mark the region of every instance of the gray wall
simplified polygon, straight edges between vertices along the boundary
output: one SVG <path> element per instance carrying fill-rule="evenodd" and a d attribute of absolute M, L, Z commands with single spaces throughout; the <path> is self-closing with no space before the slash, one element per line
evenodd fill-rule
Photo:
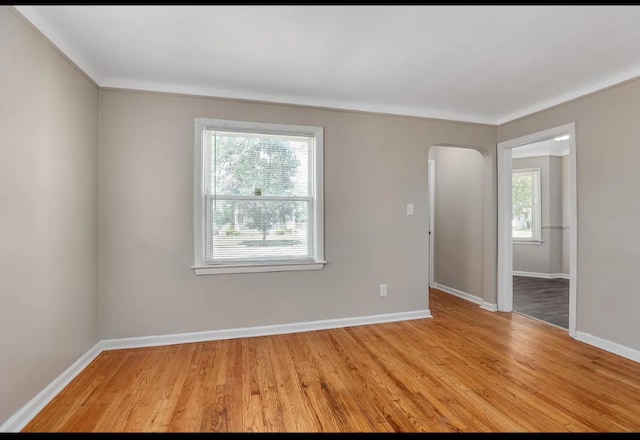
<path fill-rule="evenodd" d="M 98 92 L 96 87 L 68 62 L 10 8 L 1 5 L 0 12 L 0 255 L 0 425 L 99 341 L 97 283 L 97 225 Z"/>
<path fill-rule="evenodd" d="M 513 270 L 518 271 L 551 274 L 568 274 L 568 250 L 568 232 L 569 218 L 564 222 L 565 211 L 568 211 L 568 182 L 563 173 L 563 162 L 568 165 L 568 159 L 557 156 L 540 156 L 525 158 L 513 159 L 512 166 L 514 170 L 526 168 L 540 168 L 542 244 L 518 243 L 514 241 L 513 248 Z M 567 261 L 566 272 L 562 262 L 565 256 Z M 566 236 L 566 249 L 563 248 L 564 236 Z"/>
<path fill-rule="evenodd" d="M 435 282 L 442 285 L 482 298 L 483 272 L 483 159 L 480 153 L 472 149 L 436 146 L 431 149 L 430 158 L 435 160 Z"/>
<path fill-rule="evenodd" d="M 577 264 L 577 330 L 636 350 L 640 350 L 640 321 L 637 316 L 640 309 L 640 279 L 637 274 L 640 263 L 640 231 L 638 227 L 640 216 L 640 198 L 637 194 L 640 183 L 638 168 L 640 161 L 640 125 L 638 121 L 640 113 L 640 78 L 592 95 L 498 126 L 498 141 L 504 141 L 575 121 L 576 131 L 578 247 Z"/>
<path fill-rule="evenodd" d="M 101 90 L 100 95 L 100 305 L 101 336 L 106 339 L 257 326 L 428 309 L 427 169 L 429 147 L 438 144 L 476 145 L 486 153 L 485 166 L 491 167 L 495 161 L 495 126 L 291 106 L 128 91 Z M 326 268 L 316 271 L 195 276 L 190 267 L 193 263 L 193 118 L 204 117 L 324 126 L 325 132 L 325 232 Z M 483 183 L 490 190 L 488 206 L 495 206 L 494 169 Z M 489 263 L 482 268 L 495 275 L 495 245 L 489 248 Z M 388 297 L 379 297 L 379 283 L 388 283 Z M 415 216 L 406 216 L 406 203 L 415 203 Z M 490 232 L 496 228 L 494 209 L 485 213 L 493 223 Z M 495 285 L 495 277 L 481 280 L 487 285 Z"/>

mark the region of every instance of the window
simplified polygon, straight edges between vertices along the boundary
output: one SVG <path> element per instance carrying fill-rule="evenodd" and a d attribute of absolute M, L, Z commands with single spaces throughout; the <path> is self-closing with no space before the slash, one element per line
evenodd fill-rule
<path fill-rule="evenodd" d="M 540 189 L 540 168 L 533 169 L 521 169 L 513 170 L 512 179 L 512 237 L 514 241 L 529 242 L 541 242 Z"/>
<path fill-rule="evenodd" d="M 323 256 L 323 188 L 322 184 L 323 132 L 322 127 L 275 124 L 195 118 L 194 226 L 195 274 L 202 274 L 322 269 L 324 265 Z"/>

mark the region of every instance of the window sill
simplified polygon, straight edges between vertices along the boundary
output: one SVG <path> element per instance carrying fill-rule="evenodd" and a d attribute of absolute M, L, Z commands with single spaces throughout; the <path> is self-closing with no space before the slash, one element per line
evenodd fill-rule
<path fill-rule="evenodd" d="M 322 270 L 327 261 L 314 261 L 312 262 L 278 263 L 268 264 L 242 265 L 193 266 L 190 268 L 198 275 L 230 274 L 233 273 L 250 273 L 273 272 L 312 270 Z"/>
<path fill-rule="evenodd" d="M 518 240 L 512 239 L 512 242 L 515 246 L 515 244 L 522 245 L 542 245 L 544 242 L 540 240 Z"/>

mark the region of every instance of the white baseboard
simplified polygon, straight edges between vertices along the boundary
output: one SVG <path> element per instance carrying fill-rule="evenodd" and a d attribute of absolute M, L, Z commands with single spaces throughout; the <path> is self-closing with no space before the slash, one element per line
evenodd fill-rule
<path fill-rule="evenodd" d="M 443 285 L 438 283 L 434 283 L 434 288 L 438 289 L 445 292 L 469 301 L 479 305 L 483 309 L 494 312 L 498 310 L 497 308 L 497 304 L 489 303 L 485 301 L 480 297 Z"/>
<path fill-rule="evenodd" d="M 636 362 L 640 362 L 640 351 L 591 335 L 577 330 L 575 338 L 580 341 L 604 350 L 618 355 Z"/>
<path fill-rule="evenodd" d="M 414 311 L 349 318 L 332 319 L 297 323 L 240 328 L 187 333 L 140 337 L 103 340 L 103 349 L 108 350 L 157 346 L 240 338 L 273 335 L 303 332 L 363 325 L 418 319 L 431 318 L 430 309 Z"/>
<path fill-rule="evenodd" d="M 481 306 L 480 304 L 480 308 L 493 312 L 497 312 L 498 310 L 497 304 L 495 303 L 489 303 L 483 300 Z"/>
<path fill-rule="evenodd" d="M 40 392 L 32 399 L 8 419 L 0 426 L 0 432 L 19 432 L 60 392 L 81 372 L 103 351 L 102 346 L 102 342 L 98 342 Z"/>
<path fill-rule="evenodd" d="M 513 275 L 515 276 L 532 277 L 536 278 L 553 279 L 555 278 L 570 279 L 570 275 L 562 273 L 539 273 L 535 272 L 517 271 L 513 270 Z"/>
<path fill-rule="evenodd" d="M 434 283 L 434 288 L 445 292 L 461 298 L 477 304 L 481 306 L 484 300 L 480 297 L 449 287 L 438 283 Z"/>

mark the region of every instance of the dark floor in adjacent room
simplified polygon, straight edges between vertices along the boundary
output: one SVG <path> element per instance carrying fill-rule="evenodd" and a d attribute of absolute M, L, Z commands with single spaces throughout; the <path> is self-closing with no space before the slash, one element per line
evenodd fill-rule
<path fill-rule="evenodd" d="M 519 276 L 513 276 L 513 311 L 525 315 L 550 323 L 563 328 L 568 329 L 569 317 L 569 280 L 561 278 L 548 279 Z"/>

